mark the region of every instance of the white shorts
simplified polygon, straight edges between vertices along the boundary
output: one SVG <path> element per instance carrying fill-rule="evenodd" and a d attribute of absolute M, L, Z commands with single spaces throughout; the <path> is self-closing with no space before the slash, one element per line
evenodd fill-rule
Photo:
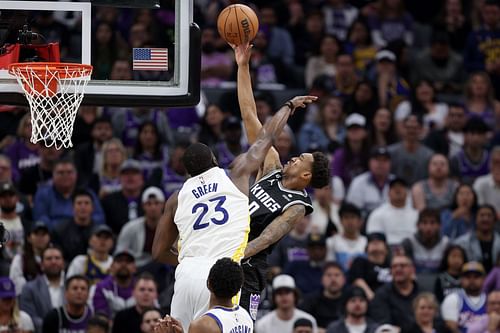
<path fill-rule="evenodd" d="M 208 310 L 210 293 L 207 287 L 207 279 L 211 268 L 216 260 L 209 258 L 192 258 L 188 257 L 183 259 L 181 263 L 176 267 L 175 278 L 174 293 L 171 304 L 171 316 L 179 320 L 182 324 L 185 333 L 188 331 L 189 325 L 193 320 L 199 317 Z"/>

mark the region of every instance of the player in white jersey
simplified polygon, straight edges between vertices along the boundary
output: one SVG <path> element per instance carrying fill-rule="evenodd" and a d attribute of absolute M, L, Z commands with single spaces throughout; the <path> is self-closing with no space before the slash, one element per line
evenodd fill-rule
<path fill-rule="evenodd" d="M 229 175 L 223 170 L 219 168 L 215 157 L 209 147 L 200 143 L 194 144 L 187 148 L 183 158 L 184 164 L 191 178 L 186 181 L 180 191 L 170 197 L 165 206 L 165 211 L 157 227 L 152 250 L 153 256 L 157 261 L 173 264 L 179 263 L 176 272 L 176 279 L 171 307 L 171 314 L 182 322 L 183 328 L 187 328 L 190 322 L 201 315 L 208 309 L 209 293 L 205 283 L 210 269 L 216 260 L 227 256 L 238 262 L 242 259 L 249 232 L 249 213 L 248 196 L 250 176 L 259 168 L 272 144 L 273 139 L 279 135 L 293 110 L 298 107 L 303 107 L 317 99 L 313 96 L 300 96 L 293 99 L 279 110 L 266 124 L 259 134 L 257 139 L 247 152 L 238 156 L 232 164 Z M 178 258 L 170 249 L 178 236 Z M 239 89 L 238 94 L 247 94 Z M 245 108 L 246 104 L 239 107 Z"/>
<path fill-rule="evenodd" d="M 208 289 L 210 290 L 210 309 L 199 318 L 191 323 L 189 327 L 188 333 L 252 333 L 254 324 L 248 312 L 243 308 L 237 305 L 232 305 L 232 297 L 238 293 L 243 283 L 243 272 L 241 266 L 229 258 L 224 258 L 218 260 L 213 266 L 210 271 L 207 282 Z M 179 321 L 173 317 L 166 316 L 155 328 L 155 333 L 183 333 L 182 327 Z"/>

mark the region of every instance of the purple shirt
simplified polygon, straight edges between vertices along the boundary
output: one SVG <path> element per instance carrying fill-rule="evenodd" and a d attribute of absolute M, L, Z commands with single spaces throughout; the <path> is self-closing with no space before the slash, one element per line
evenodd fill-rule
<path fill-rule="evenodd" d="M 5 153 L 10 159 L 12 164 L 13 179 L 18 182 L 21 172 L 25 169 L 34 166 L 38 165 L 40 162 L 40 158 L 38 153 L 36 149 L 34 150 L 30 149 L 24 141 L 17 139 L 13 144 L 6 148 Z"/>
<path fill-rule="evenodd" d="M 94 313 L 102 313 L 108 316 L 108 318 L 113 318 L 116 313 L 117 312 L 135 304 L 135 301 L 132 295 L 134 284 L 134 280 L 130 285 L 125 288 L 118 286 L 113 277 L 109 276 L 96 285 L 95 293 L 93 299 Z"/>
<path fill-rule="evenodd" d="M 467 333 L 484 333 L 489 331 L 487 329 L 489 318 L 488 316 L 484 316 L 484 317 L 470 324 L 468 328 Z M 497 330 L 488 333 L 500 333 L 500 330 L 497 329 Z"/>

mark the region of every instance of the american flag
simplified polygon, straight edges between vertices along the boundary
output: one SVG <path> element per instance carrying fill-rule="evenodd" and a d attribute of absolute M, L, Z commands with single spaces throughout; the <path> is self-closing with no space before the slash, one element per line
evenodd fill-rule
<path fill-rule="evenodd" d="M 164 48 L 133 48 L 133 70 L 140 70 L 163 71 L 168 71 L 168 49 Z"/>

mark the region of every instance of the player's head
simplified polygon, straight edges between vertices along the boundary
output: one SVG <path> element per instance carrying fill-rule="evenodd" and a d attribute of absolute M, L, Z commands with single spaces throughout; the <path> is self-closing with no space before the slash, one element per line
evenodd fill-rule
<path fill-rule="evenodd" d="M 183 157 L 183 163 L 187 171 L 191 176 L 195 176 L 200 174 L 208 170 L 213 167 L 218 166 L 217 160 L 209 147 L 204 144 L 200 143 L 196 143 L 189 146 L 186 150 Z"/>
<path fill-rule="evenodd" d="M 208 289 L 219 299 L 229 299 L 238 293 L 242 286 L 243 282 L 243 272 L 241 266 L 230 258 L 221 258 L 215 263 L 210 270 L 207 282 Z"/>
<path fill-rule="evenodd" d="M 329 160 L 322 152 L 315 152 L 313 153 L 304 153 L 297 157 L 293 157 L 284 167 L 283 172 L 286 177 L 293 178 L 297 178 L 300 187 L 305 189 L 308 185 L 314 188 L 322 188 L 328 185 L 330 177 L 329 174 Z"/>

